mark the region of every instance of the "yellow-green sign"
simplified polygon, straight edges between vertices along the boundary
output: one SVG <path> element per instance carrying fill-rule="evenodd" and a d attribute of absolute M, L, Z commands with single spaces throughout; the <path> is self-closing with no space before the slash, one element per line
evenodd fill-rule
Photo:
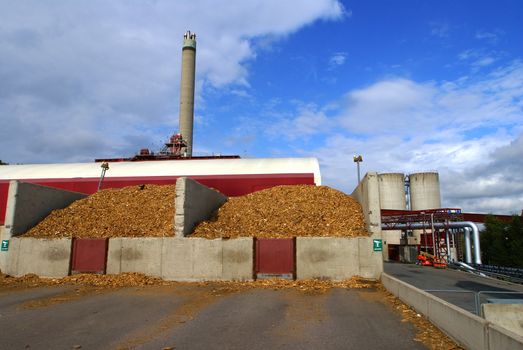
<path fill-rule="evenodd" d="M 373 239 L 373 251 L 382 251 L 382 240 L 380 239 Z"/>

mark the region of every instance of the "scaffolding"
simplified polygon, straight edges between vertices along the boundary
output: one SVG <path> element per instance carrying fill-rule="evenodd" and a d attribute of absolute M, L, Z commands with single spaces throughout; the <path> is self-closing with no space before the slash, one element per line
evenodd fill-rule
<path fill-rule="evenodd" d="M 387 210 L 385 209 L 381 211 L 382 221 L 382 229 L 389 230 L 398 230 L 399 224 L 408 227 L 402 229 L 404 232 L 413 231 L 415 227 L 409 228 L 409 225 L 416 226 L 417 230 L 420 224 L 422 226 L 418 250 L 432 255 L 444 263 L 448 263 L 451 258 L 451 249 L 456 249 L 456 258 L 460 259 L 463 254 L 463 246 L 457 237 L 455 230 L 448 227 L 438 229 L 433 227 L 435 223 L 447 224 L 451 222 L 456 222 L 463 221 L 463 216 L 460 208 L 439 208 L 419 211 L 395 210 Z M 408 237 L 408 234 L 403 235 Z"/>

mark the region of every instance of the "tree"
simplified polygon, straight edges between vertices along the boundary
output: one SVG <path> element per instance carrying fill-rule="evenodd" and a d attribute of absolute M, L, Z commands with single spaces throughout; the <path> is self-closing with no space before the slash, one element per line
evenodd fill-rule
<path fill-rule="evenodd" d="M 487 216 L 485 223 L 485 229 L 481 235 L 481 241 L 482 259 L 485 264 L 512 267 L 523 267 L 523 224 L 521 216 L 513 216 L 511 221 L 507 223 L 501 221 L 492 216 Z"/>
<path fill-rule="evenodd" d="M 0 161 L 0 165 L 8 165 L 8 163 L 4 163 L 1 159 Z"/>

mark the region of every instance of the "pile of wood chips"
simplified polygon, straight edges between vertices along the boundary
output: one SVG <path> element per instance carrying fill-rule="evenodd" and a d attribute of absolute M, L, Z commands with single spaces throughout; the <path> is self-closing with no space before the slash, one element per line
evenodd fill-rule
<path fill-rule="evenodd" d="M 294 185 L 292 186 L 278 186 L 252 193 L 244 196 L 231 198 L 217 211 L 212 219 L 198 224 L 192 237 L 214 238 L 227 237 L 232 238 L 239 237 L 282 238 L 300 236 L 327 236 L 344 237 L 365 236 L 369 235 L 365 229 L 364 218 L 360 204 L 351 197 L 341 192 L 325 186 Z"/>
<path fill-rule="evenodd" d="M 74 202 L 66 208 L 54 211 L 45 219 L 26 233 L 25 236 L 44 238 L 77 237 L 86 238 L 135 237 L 151 237 L 174 236 L 175 194 L 175 185 L 148 185 L 131 186 L 119 189 L 109 189 L 101 191 L 83 199 Z"/>

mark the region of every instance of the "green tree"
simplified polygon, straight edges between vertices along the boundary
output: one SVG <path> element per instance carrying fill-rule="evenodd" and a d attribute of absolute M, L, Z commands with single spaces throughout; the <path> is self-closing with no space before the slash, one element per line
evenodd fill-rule
<path fill-rule="evenodd" d="M 501 221 L 492 216 L 487 216 L 485 223 L 485 229 L 481 235 L 481 239 L 482 259 L 485 264 L 512 267 L 523 267 L 523 223 L 520 216 L 513 216 L 511 221 L 507 223 Z"/>
<path fill-rule="evenodd" d="M 0 165 L 8 165 L 8 163 L 4 163 L 1 159 L 0 161 Z"/>

